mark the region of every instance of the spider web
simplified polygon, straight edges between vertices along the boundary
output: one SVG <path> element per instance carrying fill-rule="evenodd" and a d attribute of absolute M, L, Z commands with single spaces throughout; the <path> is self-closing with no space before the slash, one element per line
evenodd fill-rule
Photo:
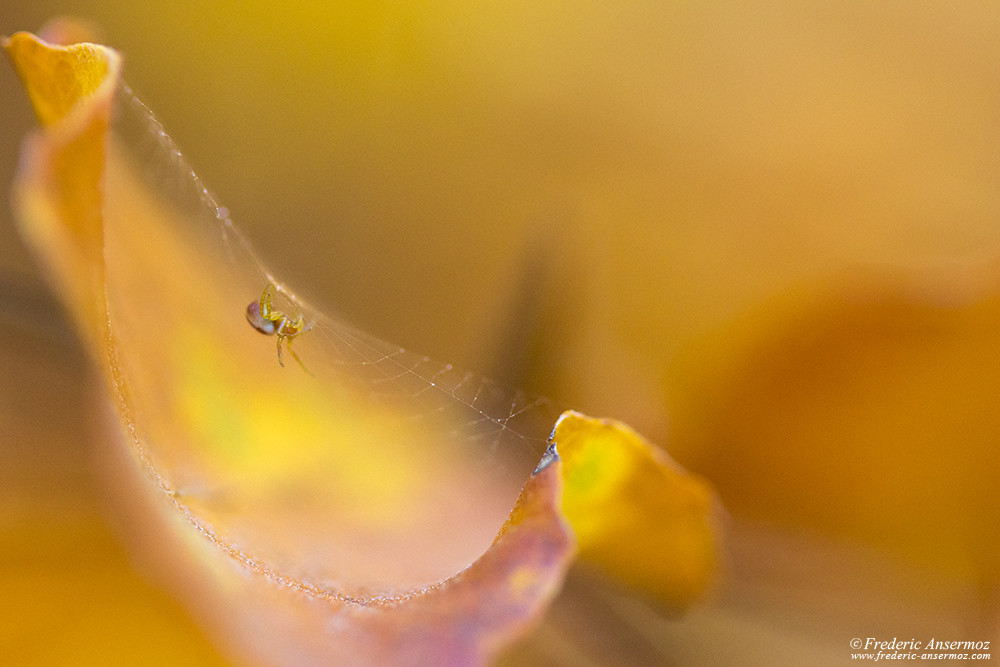
<path fill-rule="evenodd" d="M 377 338 L 305 302 L 269 271 L 246 237 L 237 229 L 228 209 L 218 203 L 147 106 L 124 84 L 119 93 L 115 131 L 139 158 L 138 163 L 148 181 L 159 194 L 201 226 L 200 232 L 219 244 L 234 270 L 256 276 L 257 284 L 247 291 L 247 300 L 258 298 L 260 288 L 269 283 L 275 286 L 275 306 L 287 313 L 302 312 L 311 340 L 300 348 L 306 372 L 321 381 L 334 378 L 363 393 L 369 402 L 407 420 L 416 430 L 424 427 L 442 430 L 443 436 L 476 450 L 486 462 L 506 464 L 520 460 L 519 467 L 536 464 L 544 452 L 550 431 L 560 411 L 552 402 Z M 232 303 L 232 317 L 242 319 L 246 303 Z M 321 363 L 301 349 L 322 346 Z M 301 372 L 294 362 L 286 355 L 286 372 Z M 262 346 L 270 355 L 274 346 Z"/>

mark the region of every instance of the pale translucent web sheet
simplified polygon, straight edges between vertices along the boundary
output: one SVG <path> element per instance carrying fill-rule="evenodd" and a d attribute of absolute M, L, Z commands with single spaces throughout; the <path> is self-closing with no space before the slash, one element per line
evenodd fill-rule
<path fill-rule="evenodd" d="M 480 447 L 483 454 L 495 454 L 506 448 L 525 448 L 530 458 L 543 454 L 550 430 L 560 412 L 548 398 L 533 395 L 387 342 L 326 314 L 295 296 L 272 274 L 233 222 L 227 207 L 220 206 L 150 110 L 126 85 L 118 99 L 122 114 L 115 120 L 121 134 L 131 133 L 150 173 L 146 176 L 157 180 L 155 188 L 171 197 L 173 203 L 190 210 L 208 228 L 216 228 L 233 264 L 247 264 L 254 269 L 262 286 L 269 282 L 284 294 L 278 294 L 274 302 L 285 310 L 303 312 L 311 338 L 321 338 L 345 373 L 360 386 L 366 387 L 373 402 L 388 401 L 417 421 L 432 413 L 450 414 L 455 431 L 472 446 Z M 285 352 L 284 360 L 290 371 L 297 372 L 295 360 Z M 246 303 L 235 303 L 234 317 L 242 318 Z M 304 360 L 308 372 L 321 376 L 323 371 Z M 260 294 L 247 293 L 251 301 Z"/>
<path fill-rule="evenodd" d="M 560 409 L 551 403 L 371 336 L 305 302 L 270 272 L 143 103 L 125 86 L 119 95 L 113 132 L 127 154 L 110 174 L 137 172 L 159 201 L 146 216 L 185 227 L 161 234 L 165 248 L 176 237 L 185 248 L 174 266 L 146 247 L 160 242 L 129 216 L 136 216 L 124 203 L 108 201 L 105 226 L 110 320 L 119 342 L 122 371 L 131 391 L 137 438 L 146 449 L 142 458 L 161 475 L 160 483 L 190 514 L 208 518 L 196 527 L 274 572 L 277 580 L 309 581 L 308 590 L 342 592 L 341 573 L 357 584 L 347 597 L 423 585 L 457 572 L 487 549 L 544 450 Z M 275 339 L 255 332 L 245 318 L 246 305 L 258 299 L 267 283 L 275 286 L 274 306 L 285 313 L 302 313 L 309 331 L 292 341 L 305 369 L 285 350 L 283 369 L 278 364 Z M 128 354 L 169 327 L 169 335 L 142 354 Z M 422 556 L 418 545 L 430 540 L 438 551 Z M 208 341 L 226 353 L 212 358 Z M 171 280 L 157 281 L 156 271 L 172 273 Z M 407 552 L 406 572 L 398 562 L 401 551 Z M 160 206 L 180 214 L 159 216 Z"/>

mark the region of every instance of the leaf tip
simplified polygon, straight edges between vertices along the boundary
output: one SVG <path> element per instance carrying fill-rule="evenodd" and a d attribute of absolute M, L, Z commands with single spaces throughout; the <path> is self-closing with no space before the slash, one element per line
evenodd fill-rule
<path fill-rule="evenodd" d="M 19 32 L 3 39 L 2 46 L 24 84 L 38 120 L 42 125 L 49 126 L 59 122 L 73 111 L 80 102 L 94 95 L 107 80 L 112 68 L 117 67 L 118 55 L 109 48 L 87 42 L 82 42 L 64 46 L 51 43 L 29 32 Z M 63 30 L 59 34 L 70 35 L 71 31 Z"/>
<path fill-rule="evenodd" d="M 718 517 L 720 505 L 710 484 L 680 467 L 668 455 L 626 425 L 613 420 L 592 418 L 576 412 L 563 413 L 553 430 L 552 442 L 559 445 L 565 483 L 562 508 L 577 537 L 581 559 L 595 564 L 626 585 L 646 593 L 671 607 L 685 607 L 704 593 L 714 579 L 719 559 Z"/>

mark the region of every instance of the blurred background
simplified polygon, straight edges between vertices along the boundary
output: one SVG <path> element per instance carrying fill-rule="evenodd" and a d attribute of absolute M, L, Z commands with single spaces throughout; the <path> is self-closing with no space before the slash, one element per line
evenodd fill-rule
<path fill-rule="evenodd" d="M 715 484 L 732 517 L 730 573 L 713 600 L 678 622 L 628 608 L 621 614 L 684 663 L 721 657 L 848 660 L 851 637 L 926 632 L 950 639 L 990 640 L 997 635 L 1000 346 L 1000 7 L 987 3 L 756 3 L 734 7 L 703 3 L 343 3 L 100 3 L 0 0 L 0 32 L 35 31 L 55 15 L 91 20 L 103 41 L 124 53 L 126 80 L 158 116 L 194 167 L 273 269 L 299 292 L 382 338 L 549 396 L 567 407 L 626 421 Z M 179 608 L 136 573 L 116 541 L 113 515 L 87 453 L 96 401 L 83 354 L 14 229 L 6 184 L 0 216 L 0 357 L 3 373 L 0 483 L 0 575 L 25 608 L 5 604 L 0 650 L 51 633 L 57 608 L 74 629 L 35 649 L 39 660 L 74 652 L 87 637 L 112 656 L 163 643 L 169 662 L 219 659 Z M 20 141 L 35 121 L 12 68 L 0 66 L 0 184 L 12 181 Z M 137 626 L 130 639 L 93 637 L 97 608 Z"/>

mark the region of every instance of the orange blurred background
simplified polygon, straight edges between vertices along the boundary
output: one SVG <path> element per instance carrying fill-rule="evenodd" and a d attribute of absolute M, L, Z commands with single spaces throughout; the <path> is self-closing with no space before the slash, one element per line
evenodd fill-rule
<path fill-rule="evenodd" d="M 996 636 L 998 477 L 1000 335 L 1000 43 L 1000 7 L 973 3 L 757 4 L 730 8 L 694 3 L 452 3 L 222 3 L 0 2 L 0 33 L 37 29 L 53 15 L 68 14 L 93 20 L 105 42 L 124 53 L 126 80 L 153 110 L 264 259 L 297 290 L 382 338 L 549 396 L 569 407 L 625 420 L 715 483 L 735 522 L 731 578 L 712 605 L 662 635 L 760 642 L 762 656 L 799 656 L 820 645 L 841 659 L 855 634 L 925 630 L 986 639 Z M 1 537 L 3 578 L 25 588 L 25 572 L 76 573 L 88 562 L 120 574 L 121 600 L 138 595 L 186 629 L 183 614 L 133 575 L 102 521 L 105 504 L 94 475 L 64 462 L 84 460 L 88 437 L 78 427 L 93 407 L 83 359 L 15 232 L 8 203 L 0 209 L 2 350 L 3 396 L 4 433 L 3 516 L 17 528 Z M 34 120 L 11 67 L 0 67 L 0 183 L 11 182 L 19 142 Z M 45 507 L 80 507 L 89 508 L 77 525 L 102 546 L 68 560 L 53 559 Z M 76 604 L 94 605 L 85 587 Z"/>

